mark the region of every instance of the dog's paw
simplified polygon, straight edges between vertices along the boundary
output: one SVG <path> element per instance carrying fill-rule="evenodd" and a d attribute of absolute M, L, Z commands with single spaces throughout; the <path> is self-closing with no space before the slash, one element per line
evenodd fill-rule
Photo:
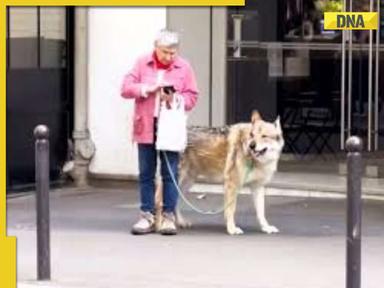
<path fill-rule="evenodd" d="M 233 235 L 239 235 L 244 234 L 243 230 L 239 227 L 235 226 L 234 227 L 228 228 L 227 229 L 228 234 Z"/>
<path fill-rule="evenodd" d="M 177 226 L 183 229 L 187 229 L 192 227 L 192 223 L 189 221 L 185 219 L 177 219 Z"/>
<path fill-rule="evenodd" d="M 278 233 L 279 232 L 278 228 L 274 227 L 276 226 L 269 225 L 265 225 L 261 227 L 261 231 L 268 234 Z"/>

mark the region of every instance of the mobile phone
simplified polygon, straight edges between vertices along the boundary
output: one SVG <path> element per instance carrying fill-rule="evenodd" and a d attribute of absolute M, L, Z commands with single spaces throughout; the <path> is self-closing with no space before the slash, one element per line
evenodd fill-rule
<path fill-rule="evenodd" d="M 164 85 L 163 90 L 165 94 L 171 94 L 176 92 L 176 90 L 173 85 L 167 85 L 169 86 L 165 86 Z"/>

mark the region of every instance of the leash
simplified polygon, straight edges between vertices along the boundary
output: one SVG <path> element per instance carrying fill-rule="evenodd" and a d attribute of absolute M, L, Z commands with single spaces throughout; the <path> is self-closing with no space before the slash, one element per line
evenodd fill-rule
<path fill-rule="evenodd" d="M 235 192 L 235 196 L 228 204 L 217 210 L 209 210 L 205 211 L 197 207 L 188 200 L 183 193 L 180 188 L 180 187 L 177 182 L 173 173 L 166 154 L 163 150 L 162 152 L 168 169 L 168 171 L 171 176 L 172 181 L 176 188 L 178 192 L 178 193 L 182 199 L 191 209 L 200 214 L 207 215 L 216 215 L 222 213 L 227 207 L 233 203 L 236 198 L 238 193 L 238 188 Z M 243 185 L 244 184 L 253 168 L 253 164 L 251 160 L 247 160 L 246 165 L 246 172 L 242 183 Z"/>

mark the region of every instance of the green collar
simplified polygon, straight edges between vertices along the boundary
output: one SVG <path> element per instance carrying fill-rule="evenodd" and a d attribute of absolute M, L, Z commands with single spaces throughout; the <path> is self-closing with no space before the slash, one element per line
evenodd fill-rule
<path fill-rule="evenodd" d="M 246 170 L 244 175 L 245 175 L 244 177 L 243 184 L 245 184 L 248 177 L 251 171 L 253 170 L 254 166 L 254 161 L 251 160 L 253 159 L 248 159 L 247 157 L 246 162 Z"/>
<path fill-rule="evenodd" d="M 251 159 L 247 158 L 246 161 L 246 167 L 249 171 L 250 170 L 254 168 L 254 161 Z"/>

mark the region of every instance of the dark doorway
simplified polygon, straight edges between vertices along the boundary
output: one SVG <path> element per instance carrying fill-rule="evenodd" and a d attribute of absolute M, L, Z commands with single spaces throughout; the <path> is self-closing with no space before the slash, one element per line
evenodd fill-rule
<path fill-rule="evenodd" d="M 7 7 L 7 102 L 6 106 L 7 166 L 7 191 L 17 191 L 32 188 L 35 182 L 34 171 L 34 144 L 33 129 L 37 124 L 46 124 L 50 130 L 50 173 L 52 183 L 59 180 L 61 168 L 67 157 L 68 142 L 71 138 L 71 133 L 73 129 L 73 41 L 74 7 Z"/>

